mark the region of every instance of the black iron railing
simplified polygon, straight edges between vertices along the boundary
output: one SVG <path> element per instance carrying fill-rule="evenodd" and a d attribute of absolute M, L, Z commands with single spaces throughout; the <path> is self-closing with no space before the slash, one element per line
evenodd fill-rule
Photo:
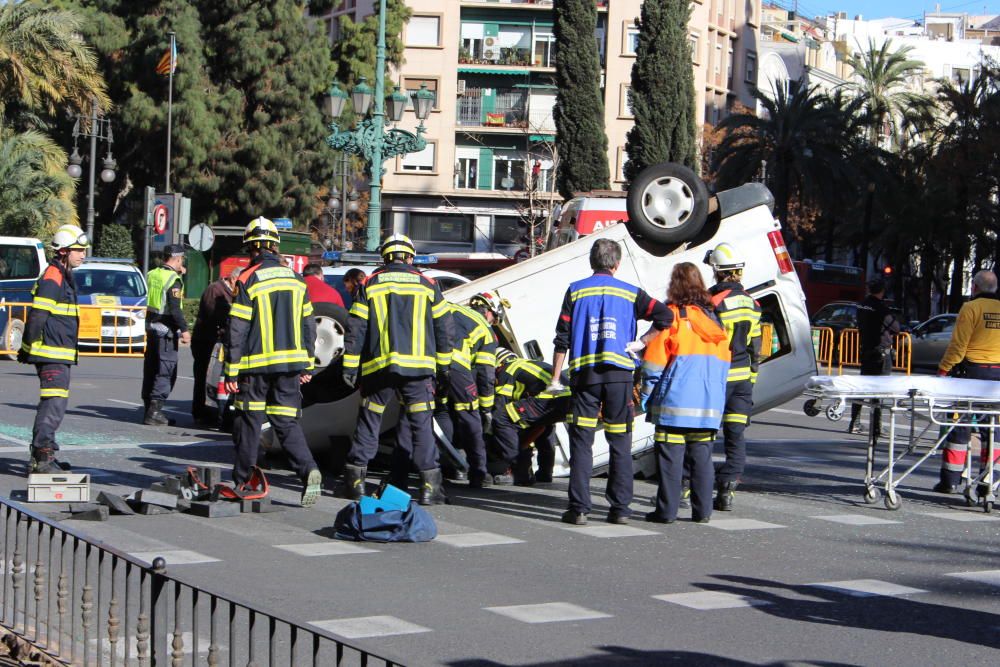
<path fill-rule="evenodd" d="M 0 593 L 0 624 L 55 660 L 73 665 L 126 665 L 183 667 L 189 665 L 268 667 L 283 665 L 390 667 L 404 664 L 401 660 L 380 656 L 313 626 L 271 614 L 244 600 L 186 583 L 167 573 L 165 559 L 155 558 L 153 566 L 40 515 L 15 502 L 0 497 L 0 538 L 3 550 Z"/>

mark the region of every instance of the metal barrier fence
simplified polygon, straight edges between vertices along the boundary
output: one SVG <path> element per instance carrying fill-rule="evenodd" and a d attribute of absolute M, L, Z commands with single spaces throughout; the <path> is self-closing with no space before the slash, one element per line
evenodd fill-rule
<path fill-rule="evenodd" d="M 812 338 L 817 364 L 818 371 L 822 371 L 824 364 L 827 368 L 827 374 L 832 374 L 832 369 L 834 353 L 834 343 L 835 337 L 833 329 L 829 327 L 812 327 Z"/>
<path fill-rule="evenodd" d="M 138 358 L 144 355 L 146 335 L 145 330 L 146 306 L 125 306 L 116 304 L 112 301 L 101 303 L 102 297 L 97 296 L 98 304 L 79 304 L 79 319 L 78 348 L 80 356 L 129 357 Z M 2 306 L 7 309 L 9 326 L 19 329 L 21 333 L 4 335 L 0 343 L 0 354 L 16 354 L 20 345 L 21 337 L 31 303 L 7 303 Z"/>
<path fill-rule="evenodd" d="M 145 667 L 179 667 L 198 664 L 258 667 L 284 665 L 392 667 L 404 663 L 349 644 L 325 631 L 263 611 L 246 601 L 189 584 L 167 574 L 164 559 L 156 558 L 152 567 L 127 554 L 56 523 L 12 501 L 0 497 L 0 539 L 3 543 L 2 582 L 0 589 L 0 624 L 54 659 L 72 665 L 139 665 Z"/>
<path fill-rule="evenodd" d="M 843 367 L 860 367 L 860 337 L 858 329 L 850 328 L 841 331 L 838 348 L 838 374 L 843 374 Z M 893 346 L 893 359 L 892 370 L 899 371 L 904 371 L 907 375 L 911 375 L 912 341 L 910 334 L 906 332 L 901 332 L 895 335 Z"/>

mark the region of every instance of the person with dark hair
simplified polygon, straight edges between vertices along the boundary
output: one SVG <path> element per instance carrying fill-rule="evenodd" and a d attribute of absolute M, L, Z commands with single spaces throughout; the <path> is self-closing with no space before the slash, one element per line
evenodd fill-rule
<path fill-rule="evenodd" d="M 225 276 L 210 284 L 202 294 L 191 340 L 191 349 L 193 360 L 193 385 L 192 416 L 196 423 L 215 424 L 217 420 L 206 405 L 206 382 L 213 351 L 216 345 L 221 339 L 228 325 L 229 314 L 238 277 L 242 269 L 236 266 Z"/>
<path fill-rule="evenodd" d="M 671 326 L 661 332 L 647 346 L 643 361 L 641 398 L 647 414 L 647 420 L 655 425 L 655 445 L 657 456 L 658 490 L 654 510 L 646 515 L 647 522 L 672 523 L 677 519 L 681 497 L 681 483 L 686 459 L 690 462 L 692 519 L 698 523 L 707 523 L 711 517 L 714 470 L 712 459 L 712 444 L 722 420 L 731 355 L 728 336 L 714 312 L 710 293 L 706 290 L 698 267 L 687 261 L 674 266 L 668 291 L 668 306 L 674 317 Z"/>
<path fill-rule="evenodd" d="M 307 287 L 309 298 L 313 304 L 322 303 L 330 303 L 344 308 L 344 302 L 339 292 L 325 282 L 321 265 L 317 263 L 308 263 L 303 269 L 302 275 Z"/>
<path fill-rule="evenodd" d="M 593 470 L 593 443 L 599 415 L 603 418 L 605 436 L 609 447 L 610 461 L 606 494 L 611 507 L 606 521 L 618 524 L 627 524 L 633 492 L 632 446 L 633 398 L 633 379 L 636 363 L 630 353 L 637 334 L 637 319 L 652 320 L 653 329 L 643 337 L 646 341 L 671 325 L 672 317 L 668 308 L 641 289 L 614 277 L 620 265 L 623 250 L 615 240 L 598 238 L 591 247 L 590 262 L 594 275 L 569 285 L 557 320 L 551 384 L 546 390 L 556 395 L 563 387 L 559 381 L 567 356 L 572 392 L 570 415 L 567 419 L 570 443 L 569 507 L 560 520 L 573 525 L 585 525 L 591 506 L 590 480 Z"/>
<path fill-rule="evenodd" d="M 356 267 L 350 269 L 344 274 L 343 281 L 343 289 L 341 293 L 346 307 L 349 308 L 353 303 L 354 299 L 359 287 L 363 284 L 367 277 L 365 271 Z"/>
<path fill-rule="evenodd" d="M 173 420 L 168 419 L 163 412 L 163 407 L 176 382 L 179 342 L 190 343 L 191 335 L 181 307 L 184 288 L 182 277 L 185 273 L 185 250 L 183 245 L 171 244 L 163 248 L 163 264 L 149 272 L 147 278 L 148 288 L 146 326 L 147 337 L 144 355 L 143 379 L 141 393 L 145 408 L 143 423 L 147 425 L 160 426 L 172 424 Z"/>
<path fill-rule="evenodd" d="M 884 299 L 886 288 L 885 281 L 879 276 L 868 281 L 868 295 L 858 306 L 858 316 L 860 367 L 860 375 L 890 375 L 892 366 L 892 348 L 895 335 L 900 332 L 900 324 Z M 859 434 L 863 432 L 861 421 L 862 402 L 851 402 L 851 417 L 848 429 L 850 433 Z M 880 432 L 881 409 L 875 404 L 872 408 L 871 422 L 877 436 Z"/>

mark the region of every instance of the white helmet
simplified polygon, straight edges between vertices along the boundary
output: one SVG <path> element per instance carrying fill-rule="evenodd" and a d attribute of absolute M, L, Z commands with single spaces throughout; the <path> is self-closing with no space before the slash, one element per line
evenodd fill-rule
<path fill-rule="evenodd" d="M 505 347 L 497 347 L 496 356 L 497 366 L 505 366 L 514 360 L 518 358 L 517 354 Z"/>
<path fill-rule="evenodd" d="M 502 298 L 496 292 L 483 292 L 473 296 L 470 300 L 469 306 L 474 309 L 492 312 L 494 316 L 495 323 L 502 323 L 505 315 L 505 309 L 511 306 L 510 302 Z"/>
<path fill-rule="evenodd" d="M 50 246 L 55 250 L 86 249 L 90 247 L 89 239 L 82 229 L 75 225 L 67 224 L 59 227 L 52 239 Z"/>
<path fill-rule="evenodd" d="M 724 242 L 719 244 L 712 250 L 708 252 L 705 259 L 705 263 L 710 265 L 715 272 L 721 272 L 744 269 L 745 261 L 742 255 L 730 244 Z"/>

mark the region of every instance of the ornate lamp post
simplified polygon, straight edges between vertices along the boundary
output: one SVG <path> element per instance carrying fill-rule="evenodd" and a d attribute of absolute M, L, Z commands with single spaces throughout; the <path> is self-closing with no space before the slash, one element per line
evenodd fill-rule
<path fill-rule="evenodd" d="M 349 96 L 336 81 L 328 92 L 327 111 L 334 121 L 329 128 L 334 132 L 326 140 L 330 148 L 362 156 L 366 160 L 370 179 L 366 249 L 372 251 L 378 250 L 381 228 L 381 184 L 384 162 L 394 157 L 423 150 L 426 146 L 423 121 L 428 118 L 435 97 L 423 84 L 414 97 L 415 115 L 420 122 L 416 134 L 395 128 L 385 131 L 385 110 L 386 101 L 384 77 L 385 63 L 386 0 L 380 0 L 379 28 L 375 69 L 375 87 L 373 91 L 363 77 L 350 94 L 356 116 L 363 117 L 354 130 L 344 131 L 337 126 L 336 120 L 340 115 Z M 401 120 L 408 101 L 408 95 L 397 90 L 388 98 L 391 122 L 397 123 Z M 374 100 L 374 110 L 370 117 L 366 117 Z"/>
<path fill-rule="evenodd" d="M 111 153 L 111 146 L 113 142 L 113 136 L 109 119 L 98 117 L 98 104 L 94 101 L 89 119 L 81 115 L 77 115 L 73 129 L 74 147 L 66 170 L 69 176 L 77 180 L 82 174 L 82 167 L 83 157 L 79 154 L 78 141 L 81 136 L 90 138 L 89 179 L 88 201 L 86 219 L 86 234 L 93 243 L 95 214 L 94 203 L 95 174 L 97 161 L 97 148 L 98 140 L 107 141 L 107 153 L 103 161 L 103 168 L 100 173 L 101 180 L 106 183 L 112 183 L 116 177 L 117 164 Z M 81 121 L 89 121 L 89 129 L 81 129 Z M 93 250 L 88 250 L 89 255 Z"/>

